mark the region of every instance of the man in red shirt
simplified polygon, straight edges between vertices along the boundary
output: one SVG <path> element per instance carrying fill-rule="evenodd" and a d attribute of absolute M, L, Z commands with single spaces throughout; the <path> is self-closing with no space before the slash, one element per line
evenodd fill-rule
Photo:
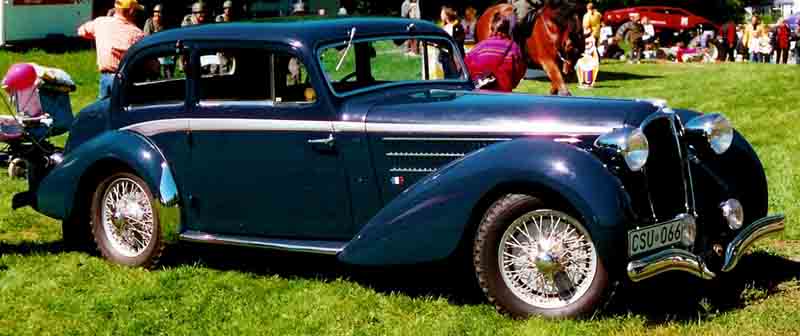
<path fill-rule="evenodd" d="M 137 11 L 144 9 L 136 0 L 115 0 L 115 15 L 111 17 L 107 16 L 99 17 L 78 27 L 78 35 L 86 39 L 94 40 L 96 45 L 97 63 L 100 74 L 99 89 L 99 99 L 110 96 L 115 74 L 118 69 L 121 60 L 129 48 L 145 36 L 143 32 L 133 22 Z"/>

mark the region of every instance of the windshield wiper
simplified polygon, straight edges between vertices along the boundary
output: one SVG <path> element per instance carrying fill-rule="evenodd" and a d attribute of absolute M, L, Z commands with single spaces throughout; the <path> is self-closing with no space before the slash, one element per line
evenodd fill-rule
<path fill-rule="evenodd" d="M 351 49 L 352 43 L 356 32 L 356 28 L 352 26 L 350 33 L 349 40 L 348 40 L 346 48 L 341 57 L 335 69 L 337 71 L 339 71 L 342 65 L 344 60 L 348 54 L 350 49 Z"/>

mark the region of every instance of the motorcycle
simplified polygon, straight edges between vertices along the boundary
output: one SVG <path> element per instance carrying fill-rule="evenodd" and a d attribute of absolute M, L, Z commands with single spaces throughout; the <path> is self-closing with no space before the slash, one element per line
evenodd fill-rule
<path fill-rule="evenodd" d="M 7 164 L 9 175 L 13 178 L 27 178 L 29 191 L 15 194 L 12 199 L 12 205 L 14 209 L 36 204 L 36 193 L 39 183 L 49 171 L 63 160 L 63 149 L 49 141 L 52 137 L 66 133 L 73 122 L 73 118 L 69 93 L 74 92 L 76 87 L 68 74 L 62 70 L 45 67 L 30 63 L 19 63 L 11 66 L 2 81 L 3 103 L 9 115 L 0 117 L 0 143 L 5 145 L 0 151 L 0 161 Z"/>

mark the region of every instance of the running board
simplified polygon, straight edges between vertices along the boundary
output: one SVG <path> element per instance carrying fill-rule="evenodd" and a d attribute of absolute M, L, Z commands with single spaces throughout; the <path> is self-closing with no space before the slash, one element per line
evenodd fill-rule
<path fill-rule="evenodd" d="M 220 245 L 229 245 L 269 249 L 285 251 L 311 253 L 329 255 L 335 255 L 342 251 L 348 242 L 328 241 L 300 240 L 278 239 L 270 239 L 231 235 L 224 235 L 212 234 L 195 231 L 186 231 L 180 235 L 181 240 L 190 242 Z"/>

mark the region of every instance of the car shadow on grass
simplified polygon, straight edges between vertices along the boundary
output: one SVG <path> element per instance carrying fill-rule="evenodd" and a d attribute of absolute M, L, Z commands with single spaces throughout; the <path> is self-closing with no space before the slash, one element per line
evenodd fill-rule
<path fill-rule="evenodd" d="M 617 287 L 603 314 L 610 316 L 625 316 L 632 314 L 644 317 L 648 324 L 657 325 L 673 322 L 684 323 L 693 323 L 710 319 L 720 314 L 743 308 L 749 304 L 763 300 L 781 292 L 780 284 L 800 278 L 800 262 L 764 252 L 758 251 L 744 257 L 732 272 L 725 274 L 718 273 L 718 278 L 709 281 L 701 280 L 680 272 L 666 273 L 653 279 L 634 284 L 628 282 Z"/>
<path fill-rule="evenodd" d="M 162 266 L 169 267 L 197 264 L 217 270 L 243 272 L 265 276 L 276 275 L 286 279 L 298 278 L 331 281 L 339 279 L 350 281 L 384 294 L 399 293 L 415 298 L 429 297 L 442 298 L 453 304 L 460 305 L 482 304 L 485 300 L 467 264 L 447 261 L 406 266 L 378 267 L 364 267 L 345 264 L 338 261 L 335 256 L 315 255 L 225 246 L 213 246 L 198 244 L 182 244 L 170 250 L 162 259 Z"/>
<path fill-rule="evenodd" d="M 486 300 L 478 286 L 469 264 L 451 259 L 441 262 L 409 266 L 379 267 L 360 267 L 343 264 L 334 257 L 288 253 L 232 247 L 183 244 L 163 259 L 163 266 L 168 267 L 192 264 L 199 264 L 210 268 L 227 271 L 239 271 L 266 276 L 275 275 L 285 278 L 299 278 L 329 281 L 344 279 L 381 293 L 401 293 L 413 298 L 433 297 L 442 298 L 455 305 L 485 304 Z M 704 281 L 679 272 L 666 273 L 653 279 L 639 283 L 626 282 L 619 285 L 598 318 L 634 315 L 643 316 L 650 324 L 660 324 L 669 322 L 690 323 L 709 319 L 721 313 L 742 308 L 752 302 L 762 300 L 780 292 L 779 285 L 800 276 L 800 262 L 764 252 L 756 252 L 744 257 L 734 271 L 728 274 L 721 274 L 716 280 Z"/>
<path fill-rule="evenodd" d="M 11 244 L 4 242 L 0 242 L 0 256 L 8 254 L 30 255 L 39 254 L 54 254 L 71 251 L 71 250 L 64 245 L 62 241 L 36 242 L 27 241 L 17 244 Z"/>

